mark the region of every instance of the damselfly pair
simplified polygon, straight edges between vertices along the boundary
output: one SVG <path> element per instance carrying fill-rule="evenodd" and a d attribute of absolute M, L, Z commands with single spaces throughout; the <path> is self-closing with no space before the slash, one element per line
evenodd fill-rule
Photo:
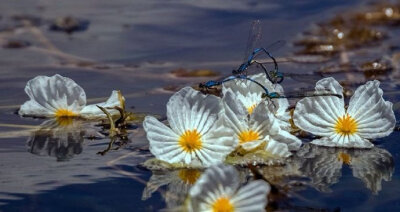
<path fill-rule="evenodd" d="M 312 94 L 303 93 L 305 94 L 287 95 L 282 95 L 278 93 L 274 92 L 269 92 L 267 88 L 263 85 L 255 80 L 248 77 L 247 75 L 247 71 L 249 67 L 255 64 L 261 67 L 265 73 L 266 77 L 270 82 L 274 84 L 282 82 L 284 78 L 284 74 L 280 72 L 279 73 L 278 64 L 276 60 L 270 53 L 267 49 L 278 48 L 286 43 L 283 41 L 278 41 L 274 43 L 267 48 L 259 47 L 261 48 L 255 48 L 258 42 L 261 38 L 261 24 L 259 20 L 257 20 L 252 22 L 252 25 L 250 29 L 244 61 L 239 67 L 238 69 L 232 71 L 232 75 L 222 80 L 218 81 L 211 80 L 204 83 L 199 83 L 199 88 L 204 89 L 210 89 L 216 86 L 221 85 L 226 82 L 239 79 L 242 80 L 247 80 L 260 86 L 265 93 L 262 96 L 265 98 L 273 99 L 274 98 L 298 98 L 310 96 L 336 96 L 340 98 L 343 96 L 339 94 L 328 93 Z M 271 59 L 274 65 L 274 70 L 268 71 L 264 63 L 258 61 L 256 57 L 262 54 L 263 53 Z"/>

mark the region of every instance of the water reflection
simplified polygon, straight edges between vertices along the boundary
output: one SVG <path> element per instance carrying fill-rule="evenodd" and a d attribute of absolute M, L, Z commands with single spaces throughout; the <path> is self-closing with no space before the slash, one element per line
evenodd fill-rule
<path fill-rule="evenodd" d="M 161 192 L 162 197 L 163 197 L 166 204 L 167 208 L 177 208 L 183 204 L 188 194 L 190 189 L 196 182 L 199 178 L 203 172 L 203 170 L 197 169 L 180 169 L 176 170 L 152 170 L 153 173 L 150 179 L 147 183 L 142 195 L 142 200 L 146 200 L 150 198 L 155 191 L 159 190 L 159 187 L 166 186 L 165 192 Z"/>
<path fill-rule="evenodd" d="M 56 119 L 48 120 L 43 122 L 38 130 L 34 131 L 27 141 L 28 151 L 33 154 L 43 156 L 57 157 L 57 161 L 67 161 L 71 159 L 76 155 L 82 154 L 84 138 L 87 137 L 93 138 L 96 137 L 101 136 L 94 128 L 89 125 L 91 124 L 83 121 L 71 118 L 58 118 Z"/>
<path fill-rule="evenodd" d="M 375 147 L 371 149 L 355 149 L 333 148 L 320 147 L 310 144 L 306 144 L 297 154 L 298 160 L 303 161 L 300 169 L 303 173 L 303 174 L 311 179 L 311 185 L 321 192 L 331 192 L 330 186 L 337 183 L 342 175 L 342 170 L 343 166 L 348 166 L 352 171 L 353 176 L 364 182 L 365 186 L 375 194 L 377 194 L 382 188 L 382 180 L 390 181 L 394 170 L 394 164 L 392 155 L 387 151 L 383 149 Z"/>

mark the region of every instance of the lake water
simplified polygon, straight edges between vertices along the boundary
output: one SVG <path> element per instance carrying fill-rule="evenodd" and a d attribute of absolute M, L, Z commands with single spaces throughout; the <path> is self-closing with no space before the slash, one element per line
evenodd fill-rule
<path fill-rule="evenodd" d="M 216 78 L 228 75 L 240 64 L 243 57 L 251 20 L 260 19 L 263 27 L 261 45 L 265 46 L 283 39 L 285 44 L 272 52 L 278 59 L 281 71 L 289 74 L 282 84 L 286 91 L 295 91 L 300 88 L 313 88 L 316 79 L 331 75 L 343 83 L 349 93 L 368 80 L 379 79 L 386 99 L 394 103 L 395 116 L 399 118 L 400 100 L 399 84 L 400 50 L 399 40 L 400 30 L 399 6 L 371 2 L 338 0 L 316 1 L 241 1 L 203 0 L 195 1 L 175 0 L 161 1 L 97 0 L 77 1 L 24 0 L 0 2 L 0 120 L 0 211 L 153 211 L 179 204 L 190 185 L 179 179 L 177 172 L 149 171 L 140 164 L 151 157 L 141 122 L 136 122 L 128 131 L 128 138 L 119 149 L 110 151 L 103 155 L 96 154 L 107 148 L 110 139 L 100 133 L 104 131 L 98 122 L 77 121 L 72 129 L 51 129 L 47 120 L 19 117 L 16 113 L 20 105 L 28 99 L 24 91 L 26 81 L 38 75 L 53 75 L 57 73 L 73 79 L 85 90 L 90 103 L 104 101 L 114 89 L 122 90 L 129 110 L 139 114 L 155 114 L 164 118 L 168 99 L 177 88 L 206 81 L 213 77 L 177 77 L 169 72 L 178 69 L 209 69 L 219 74 Z M 370 151 L 323 149 L 305 145 L 285 167 L 259 169 L 266 175 L 278 175 L 272 181 L 283 188 L 283 194 L 272 198 L 268 210 L 311 211 L 398 211 L 400 207 L 400 178 L 397 165 L 400 161 L 399 131 L 395 131 L 389 136 L 375 141 L 376 147 Z M 78 30 L 70 34 L 50 29 L 56 18 L 71 16 L 87 22 Z M 351 18 L 367 11 L 386 12 L 387 17 L 375 21 L 357 22 Z M 332 34 L 323 30 L 336 28 L 353 36 L 344 42 L 332 41 Z M 355 163 L 348 163 L 337 155 L 349 155 Z M 345 21 L 341 21 L 336 15 L 342 15 Z M 160 185 L 153 191 L 150 185 Z M 290 78 L 290 73 L 299 74 Z"/>

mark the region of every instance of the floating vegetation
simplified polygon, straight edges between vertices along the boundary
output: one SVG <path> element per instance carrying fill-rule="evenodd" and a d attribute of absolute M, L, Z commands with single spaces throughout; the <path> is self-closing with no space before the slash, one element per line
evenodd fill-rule
<path fill-rule="evenodd" d="M 293 43 L 297 46 L 303 46 L 303 49 L 297 52 L 297 54 L 301 54 L 312 55 L 314 54 L 328 56 L 332 56 L 342 51 L 346 51 L 354 49 L 368 46 L 373 45 L 382 40 L 386 37 L 385 33 L 378 30 L 360 26 L 348 27 L 342 26 L 337 28 L 330 26 L 320 26 L 315 32 L 311 32 L 302 39 Z"/>
<path fill-rule="evenodd" d="M 330 73 L 351 72 L 357 72 L 364 73 L 365 77 L 371 78 L 374 76 L 387 74 L 388 72 L 392 71 L 393 67 L 392 66 L 388 61 L 384 60 L 372 60 L 374 61 L 369 61 L 358 63 L 353 63 L 335 64 L 323 67 L 319 70 L 315 71 L 317 73 Z"/>
<path fill-rule="evenodd" d="M 104 155 L 111 150 L 117 150 L 122 147 L 126 145 L 129 141 L 128 136 L 128 128 L 137 128 L 129 122 L 136 119 L 133 113 L 126 111 L 125 100 L 120 92 L 119 98 L 120 106 L 108 107 L 104 107 L 97 105 L 98 108 L 106 115 L 108 122 L 103 121 L 102 125 L 105 129 L 109 125 L 108 133 L 110 140 L 108 147 L 104 150 L 97 153 L 101 155 Z M 114 120 L 112 114 L 108 110 L 116 110 L 120 113 L 118 119 Z M 116 145 L 116 147 L 113 146 Z"/>
<path fill-rule="evenodd" d="M 304 33 L 302 38 L 294 42 L 295 45 L 303 47 L 304 48 L 296 53 L 296 54 L 333 56 L 340 52 L 358 49 L 373 46 L 380 43 L 384 39 L 388 37 L 388 33 L 381 28 L 373 27 L 378 25 L 393 26 L 400 26 L 400 4 L 379 4 L 377 5 L 373 5 L 365 9 L 365 11 L 350 12 L 336 16 L 326 22 L 318 24 L 315 29 L 309 31 Z"/>
<path fill-rule="evenodd" d="M 182 68 L 177 68 L 179 69 L 172 70 L 171 73 L 178 77 L 214 77 L 219 75 L 220 74 L 216 72 L 208 69 L 201 69 L 189 70 Z"/>
<path fill-rule="evenodd" d="M 400 4 L 380 4 L 376 5 L 372 8 L 367 9 L 367 11 L 362 12 L 353 14 L 352 19 L 355 23 L 356 22 L 360 24 L 375 25 L 400 26 Z"/>

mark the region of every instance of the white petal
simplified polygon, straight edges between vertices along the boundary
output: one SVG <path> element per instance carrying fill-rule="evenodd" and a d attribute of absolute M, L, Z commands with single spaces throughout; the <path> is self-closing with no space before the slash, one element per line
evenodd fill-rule
<path fill-rule="evenodd" d="M 241 79 L 237 79 L 239 80 L 233 80 L 223 84 L 222 91 L 224 97 L 228 91 L 232 93 L 235 100 L 240 103 L 245 107 L 248 108 L 263 101 L 261 97 L 261 94 L 265 92 L 261 89 L 261 87 L 250 81 Z"/>
<path fill-rule="evenodd" d="M 344 106 L 344 99 L 333 96 L 321 96 L 319 97 L 307 97 L 300 100 L 297 104 L 294 113 L 294 122 L 296 126 L 305 131 L 321 136 L 330 136 L 334 132 L 333 128 L 338 118 L 338 117 L 342 117 L 345 113 Z M 332 93 L 342 94 L 342 88 L 337 81 L 330 77 L 321 80 L 317 82 L 316 87 L 316 92 L 318 93 L 325 92 L 328 88 Z"/>
<path fill-rule="evenodd" d="M 185 154 L 183 150 L 179 145 L 178 140 L 179 140 L 179 136 L 169 128 L 155 118 L 151 116 L 146 116 L 143 123 L 143 127 L 146 132 L 147 139 L 149 140 L 150 150 L 153 155 L 157 158 L 161 160 L 165 161 L 169 163 L 173 163 L 184 162 L 185 158 Z"/>
<path fill-rule="evenodd" d="M 70 78 L 60 76 L 57 74 L 51 77 L 43 76 L 38 76 L 33 79 L 29 80 L 25 88 L 25 91 L 30 98 L 30 100 L 25 103 L 27 105 L 22 105 L 19 111 L 19 115 L 44 116 L 50 116 L 48 111 L 53 111 L 53 115 L 57 109 L 67 109 L 73 112 L 78 113 L 86 104 L 86 95 L 83 89 L 78 85 Z M 34 106 L 34 108 L 30 108 L 30 106 Z M 35 108 L 39 110 L 37 112 Z M 42 114 L 43 111 L 46 114 Z"/>
<path fill-rule="evenodd" d="M 111 95 L 107 100 L 106 102 L 102 102 L 102 103 L 88 105 L 83 108 L 79 114 L 85 118 L 103 118 L 107 116 L 97 107 L 97 105 L 105 108 L 109 107 L 111 108 L 117 106 L 122 107 L 121 102 L 120 102 L 118 97 L 119 97 L 118 91 L 114 90 Z M 112 109 L 107 109 L 112 115 L 117 114 L 119 114 L 118 110 Z"/>
<path fill-rule="evenodd" d="M 275 135 L 271 136 L 274 140 L 278 141 L 278 142 L 286 144 L 290 151 L 295 151 L 299 149 L 301 147 L 302 143 L 300 139 L 293 135 L 289 132 L 285 130 L 281 130 Z"/>
<path fill-rule="evenodd" d="M 266 141 L 260 140 L 256 140 L 254 141 L 250 141 L 240 144 L 240 145 L 244 150 L 249 151 L 253 150 L 265 142 Z"/>
<path fill-rule="evenodd" d="M 367 82 L 365 85 L 360 86 L 355 92 L 350 101 L 348 109 L 348 113 L 357 121 L 358 126 L 357 132 L 361 137 L 369 139 L 384 137 L 390 134 L 393 130 L 395 126 L 396 122 L 394 113 L 392 109 L 392 103 L 384 100 L 382 96 L 383 92 L 379 87 L 379 81 L 375 80 Z"/>
<path fill-rule="evenodd" d="M 53 117 L 54 115 L 54 109 L 49 107 L 50 108 L 47 108 L 41 105 L 34 100 L 28 100 L 22 105 L 21 106 L 18 112 L 20 114 L 18 115 L 27 116 L 46 117 Z"/>
<path fill-rule="evenodd" d="M 204 205 L 209 206 L 208 210 L 211 208 L 211 204 L 218 198 L 223 196 L 227 197 L 231 197 L 239 187 L 239 174 L 233 166 L 226 166 L 221 164 L 210 167 L 206 170 L 201 176 L 195 184 L 190 190 L 191 205 L 194 211 L 200 211 L 200 209 L 206 209 Z"/>
<path fill-rule="evenodd" d="M 235 210 L 240 211 L 252 212 L 265 211 L 265 208 L 268 202 L 267 197 L 270 191 L 270 187 L 269 184 L 261 180 L 257 180 L 247 184 L 247 185 L 239 189 L 239 190 L 232 199 L 232 201 L 234 205 Z"/>
<path fill-rule="evenodd" d="M 286 125 L 282 125 L 282 121 L 273 116 L 271 112 L 267 108 L 263 102 L 254 109 L 254 113 L 250 117 L 250 124 L 254 130 L 256 127 L 260 133 L 264 135 L 269 135 L 275 140 L 279 142 L 284 143 L 288 145 L 290 150 L 298 150 L 301 145 L 301 140 L 296 137 L 286 130 Z"/>
<path fill-rule="evenodd" d="M 202 137 L 203 145 L 201 150 L 197 154 L 201 160 L 201 161 L 205 166 L 209 166 L 218 163 L 223 162 L 228 154 L 229 154 L 235 149 L 238 144 L 238 140 L 233 138 L 232 137 L 233 133 L 231 129 L 226 127 L 224 123 L 224 117 L 218 120 L 208 132 Z"/>
<path fill-rule="evenodd" d="M 318 91 L 329 91 L 329 93 L 333 93 L 341 95 L 343 94 L 343 87 L 332 77 L 328 77 L 323 79 L 322 79 L 317 82 L 316 85 L 315 89 Z"/>
<path fill-rule="evenodd" d="M 219 111 L 221 113 L 222 107 L 219 98 L 215 96 L 211 95 L 205 95 L 195 90 L 190 87 L 183 88 L 172 96 L 167 104 L 167 115 L 168 121 L 172 129 L 173 129 L 181 134 L 188 130 L 192 129 L 196 129 L 202 134 L 208 131 L 213 123 L 217 120 Z"/>
<path fill-rule="evenodd" d="M 275 155 L 277 155 L 285 158 L 290 156 L 291 154 L 289 150 L 287 145 L 283 143 L 280 143 L 272 139 L 269 139 L 266 146 L 265 150 Z"/>
<path fill-rule="evenodd" d="M 230 128 L 232 128 L 235 133 L 238 134 L 248 129 L 247 122 L 247 112 L 241 103 L 237 101 L 235 101 L 232 92 L 229 91 L 224 95 L 223 100 L 224 109 L 226 117 L 226 122 Z"/>

